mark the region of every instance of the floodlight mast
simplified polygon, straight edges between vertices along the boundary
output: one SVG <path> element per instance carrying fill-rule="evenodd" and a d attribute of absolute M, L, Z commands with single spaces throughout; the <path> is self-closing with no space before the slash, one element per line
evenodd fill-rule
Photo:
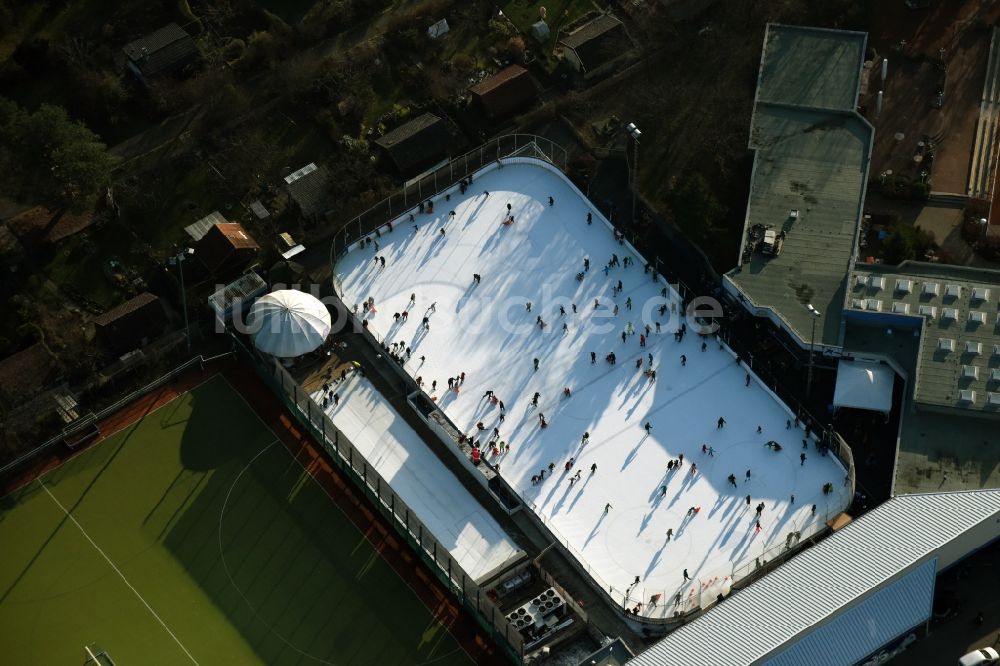
<path fill-rule="evenodd" d="M 191 342 L 188 315 L 188 311 L 186 303 L 186 293 L 184 279 L 183 262 L 195 252 L 193 248 L 187 247 L 177 253 L 169 258 L 169 264 L 177 266 L 180 278 L 180 282 L 182 301 L 186 347 L 189 355 L 191 351 Z"/>
<path fill-rule="evenodd" d="M 634 150 L 632 164 L 632 176 L 631 180 L 632 190 L 632 224 L 635 225 L 636 219 L 636 197 L 638 166 L 638 153 L 639 139 L 642 133 L 634 123 L 629 123 L 624 129 L 633 140 L 634 144 Z"/>
<path fill-rule="evenodd" d="M 808 369 L 807 375 L 806 398 L 810 395 L 813 375 L 814 363 L 814 353 L 815 333 L 816 321 L 822 315 L 810 302 L 805 306 L 812 316 L 812 320 L 810 345 Z"/>

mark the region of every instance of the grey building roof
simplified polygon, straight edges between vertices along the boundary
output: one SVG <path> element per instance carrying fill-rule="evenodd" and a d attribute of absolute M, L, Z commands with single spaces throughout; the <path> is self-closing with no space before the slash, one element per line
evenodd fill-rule
<path fill-rule="evenodd" d="M 425 113 L 418 117 L 383 135 L 374 142 L 385 151 L 401 173 L 405 176 L 411 175 L 432 164 L 448 153 L 451 142 L 451 137 L 443 120 L 430 113 Z"/>
<path fill-rule="evenodd" d="M 846 276 L 855 258 L 857 238 L 866 184 L 874 129 L 854 109 L 866 38 L 864 33 L 769 25 L 766 35 L 749 144 L 756 151 L 739 265 L 725 277 L 728 284 L 759 310 L 770 310 L 804 347 L 811 343 L 813 319 L 805 304 L 811 304 L 822 313 L 816 321 L 816 344 L 839 346 Z M 786 233 L 778 256 L 763 255 L 758 242 L 767 228 Z"/>
<path fill-rule="evenodd" d="M 767 28 L 761 62 L 757 95 L 758 102 L 770 102 L 851 112 L 855 109 L 866 42 L 866 34 L 858 32 L 774 24 Z"/>
<path fill-rule="evenodd" d="M 881 505 L 725 601 L 707 613 L 676 630 L 628 663 L 634 666 L 747 666 L 767 662 L 827 620 L 878 594 L 886 585 L 936 556 L 938 571 L 966 553 L 945 557 L 940 548 L 980 525 L 987 540 L 1000 532 L 1000 490 L 898 496 Z M 844 660 L 828 659 L 822 663 L 854 663 L 869 653 L 850 658 L 879 638 L 873 626 L 871 636 L 857 635 L 852 640 L 826 646 L 833 653 L 844 656 Z M 891 603 L 883 605 L 887 613 L 893 612 Z"/>
<path fill-rule="evenodd" d="M 171 23 L 156 31 L 124 46 L 122 50 L 144 77 L 150 77 L 180 67 L 196 58 L 200 53 L 194 40 L 177 24 Z"/>
<path fill-rule="evenodd" d="M 879 312 L 918 318 L 916 326 L 922 328 L 915 379 L 913 383 L 913 398 L 916 405 L 1000 415 L 1000 288 L 1000 271 L 916 262 L 905 262 L 898 267 L 858 264 L 852 273 L 846 307 L 850 310 L 871 313 Z"/>
<path fill-rule="evenodd" d="M 305 217 L 311 217 L 325 214 L 333 206 L 330 197 L 330 174 L 325 167 L 311 163 L 285 177 L 284 180 L 290 196 Z"/>
<path fill-rule="evenodd" d="M 214 293 L 209 298 L 209 304 L 221 318 L 225 318 L 234 308 L 243 311 L 249 308 L 255 298 L 267 291 L 267 284 L 255 271 L 250 271 Z"/>
<path fill-rule="evenodd" d="M 574 51 L 582 64 L 585 71 L 591 71 L 622 56 L 632 45 L 622 22 L 610 14 L 602 14 L 560 40 L 560 44 Z"/>

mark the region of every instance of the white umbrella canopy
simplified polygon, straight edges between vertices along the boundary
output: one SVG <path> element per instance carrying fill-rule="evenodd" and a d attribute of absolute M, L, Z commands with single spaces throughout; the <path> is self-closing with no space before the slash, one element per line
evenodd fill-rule
<path fill-rule="evenodd" d="M 252 306 L 247 322 L 249 328 L 253 333 L 254 344 L 260 351 L 282 358 L 297 357 L 315 350 L 323 344 L 331 329 L 331 319 L 326 306 L 315 297 L 297 290 L 279 290 L 261 297 Z"/>

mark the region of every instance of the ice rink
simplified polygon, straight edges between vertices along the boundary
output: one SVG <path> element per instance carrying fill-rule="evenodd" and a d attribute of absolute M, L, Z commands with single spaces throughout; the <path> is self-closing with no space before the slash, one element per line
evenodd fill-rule
<path fill-rule="evenodd" d="M 366 247 L 355 246 L 336 266 L 341 292 L 380 339 L 412 348 L 405 366 L 459 428 L 481 441 L 488 460 L 570 549 L 604 589 L 650 616 L 697 604 L 698 595 L 716 596 L 734 572 L 800 532 L 803 537 L 850 502 L 843 467 L 832 455 L 822 456 L 811 439 L 803 449 L 804 431 L 789 420 L 795 417 L 713 337 L 700 338 L 687 322 L 688 333 L 679 342 L 674 333 L 682 324 L 678 294 L 645 270 L 645 261 L 616 240 L 608 223 L 562 175 L 533 164 L 510 164 L 477 177 L 466 194 L 436 201 L 434 213 L 401 219 Z M 510 451 L 495 457 L 486 444 L 495 426 Z M 448 390 L 448 378 L 467 375 L 458 392 Z M 504 421 L 499 406 L 482 397 L 490 389 L 505 405 Z M 605 269 L 613 254 L 634 264 Z M 668 472 L 668 462 L 684 455 L 682 467 Z M 360 305 L 373 297 L 375 313 Z M 514 223 L 505 226 L 509 204 Z M 651 357 L 656 379 L 647 376 Z M 758 526 L 756 506 L 764 503 Z M 620 279 L 623 291 L 612 295 Z M 646 324 L 651 331 L 642 347 Z M 532 481 L 544 469 L 545 479 Z"/>
<path fill-rule="evenodd" d="M 467 573 L 477 582 L 525 555 L 495 520 L 459 482 L 380 393 L 364 378 L 353 374 L 334 388 L 340 398 L 339 404 L 330 403 L 325 409 L 334 424 L 389 484 Z M 322 406 L 322 389 L 310 396 Z"/>

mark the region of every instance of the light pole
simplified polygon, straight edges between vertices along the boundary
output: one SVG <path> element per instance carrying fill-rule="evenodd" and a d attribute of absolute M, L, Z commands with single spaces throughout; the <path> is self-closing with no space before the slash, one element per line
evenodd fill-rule
<path fill-rule="evenodd" d="M 636 199 L 638 159 L 638 153 L 639 139 L 642 133 L 634 123 L 629 123 L 625 129 L 634 142 L 634 148 L 632 170 L 632 224 L 634 228 L 636 222 L 635 218 L 636 210 Z"/>
<path fill-rule="evenodd" d="M 811 386 L 813 375 L 813 368 L 815 332 L 816 322 L 821 313 L 810 303 L 805 306 L 812 316 L 811 336 L 807 377 L 806 396 L 807 400 L 811 391 Z"/>
<path fill-rule="evenodd" d="M 194 254 L 194 248 L 186 248 L 168 259 L 169 265 L 176 265 L 179 270 L 182 301 L 182 306 L 184 321 L 185 338 L 186 342 L 187 352 L 191 353 L 191 345 L 190 332 L 188 320 L 188 313 L 186 303 L 186 294 L 183 269 L 183 262 L 190 256 Z"/>

